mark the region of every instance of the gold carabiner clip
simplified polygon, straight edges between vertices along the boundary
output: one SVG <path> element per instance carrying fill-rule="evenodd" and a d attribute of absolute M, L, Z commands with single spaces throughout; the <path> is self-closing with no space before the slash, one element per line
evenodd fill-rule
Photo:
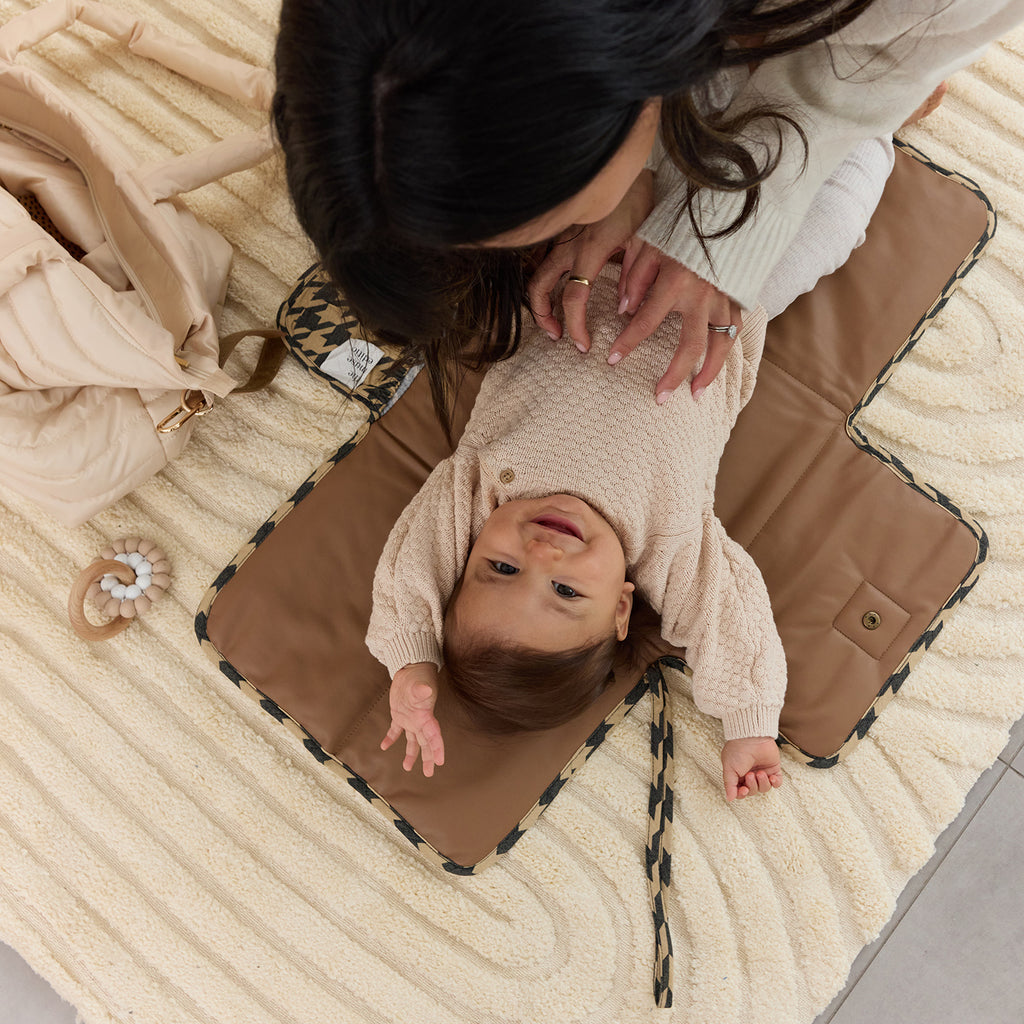
<path fill-rule="evenodd" d="M 170 433 L 175 431 L 194 416 L 203 416 L 212 409 L 213 405 L 212 401 L 208 400 L 202 391 L 186 389 L 182 391 L 179 406 L 160 422 L 156 427 L 157 433 Z"/>

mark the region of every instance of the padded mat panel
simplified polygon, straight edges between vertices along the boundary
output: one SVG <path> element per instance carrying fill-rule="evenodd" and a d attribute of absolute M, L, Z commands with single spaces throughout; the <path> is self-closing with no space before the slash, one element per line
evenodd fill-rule
<path fill-rule="evenodd" d="M 899 151 L 894 170 L 861 248 L 843 266 L 770 323 L 755 393 L 737 421 L 720 466 L 715 505 L 729 533 L 750 552 L 764 575 L 787 656 L 789 680 L 780 728 L 787 740 L 824 765 L 830 763 L 848 738 L 867 728 L 881 703 L 868 713 L 877 695 L 889 696 L 905 676 L 906 662 L 942 628 L 935 617 L 971 573 L 986 541 L 978 526 L 961 521 L 953 507 L 898 476 L 885 452 L 875 452 L 852 424 L 866 392 L 874 393 L 920 333 L 964 259 L 989 233 L 990 208 L 973 190 Z M 863 618 L 873 612 L 881 616 L 880 624 Z"/>

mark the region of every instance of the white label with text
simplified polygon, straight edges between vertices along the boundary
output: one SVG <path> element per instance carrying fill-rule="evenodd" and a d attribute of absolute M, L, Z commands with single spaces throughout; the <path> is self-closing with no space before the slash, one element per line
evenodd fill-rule
<path fill-rule="evenodd" d="M 349 388 L 355 388 L 364 382 L 370 372 L 384 356 L 384 352 L 372 343 L 353 337 L 334 349 L 319 366 L 321 370 Z"/>

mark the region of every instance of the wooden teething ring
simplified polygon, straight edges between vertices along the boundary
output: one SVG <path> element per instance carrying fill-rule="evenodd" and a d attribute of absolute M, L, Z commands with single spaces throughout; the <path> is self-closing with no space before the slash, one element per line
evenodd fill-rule
<path fill-rule="evenodd" d="M 170 582 L 169 563 L 164 553 L 151 541 L 130 538 L 115 542 L 101 553 L 101 557 L 81 572 L 72 586 L 68 602 L 68 613 L 72 627 L 81 638 L 91 641 L 106 640 L 122 632 L 136 615 L 144 613 L 163 594 Z M 85 603 L 90 600 L 102 613 L 112 616 L 111 620 L 101 625 L 95 625 L 85 616 Z M 126 562 L 131 557 L 140 569 L 137 577 L 134 565 Z M 110 577 L 109 583 L 104 583 L 104 577 Z M 122 590 L 132 587 L 126 595 Z M 118 582 L 124 586 L 117 589 Z"/>

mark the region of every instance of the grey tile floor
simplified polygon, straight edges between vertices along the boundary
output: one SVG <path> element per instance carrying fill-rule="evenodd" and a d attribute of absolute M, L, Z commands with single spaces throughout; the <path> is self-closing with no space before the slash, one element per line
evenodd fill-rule
<path fill-rule="evenodd" d="M 933 858 L 909 884 L 884 932 L 855 961 L 846 987 L 814 1023 L 823 1024 L 1024 1024 L 1024 720 L 1016 724 L 1006 749 L 970 792 L 964 810 L 940 837 Z M 0 943 L 0 1021 L 4 1024 L 74 1024 L 76 1014 L 14 951 Z"/>
<path fill-rule="evenodd" d="M 975 784 L 960 815 L 938 839 L 934 856 L 901 893 L 896 912 L 877 940 L 863 950 L 853 966 L 846 986 L 814 1024 L 1022 1024 L 1024 1020 L 1024 756 L 1024 722 L 1018 721 L 999 760 Z"/>

